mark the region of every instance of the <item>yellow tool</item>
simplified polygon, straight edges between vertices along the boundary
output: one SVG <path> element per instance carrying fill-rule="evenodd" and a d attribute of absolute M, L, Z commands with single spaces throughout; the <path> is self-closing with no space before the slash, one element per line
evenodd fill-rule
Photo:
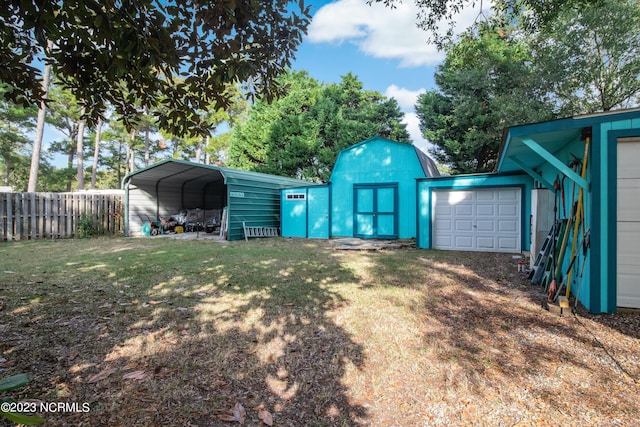
<path fill-rule="evenodd" d="M 577 242 L 577 236 L 581 221 L 584 219 L 583 193 L 584 189 L 580 187 L 578 199 L 578 203 L 575 221 L 574 223 L 573 238 L 571 256 L 572 258 L 575 253 Z M 586 175 L 587 165 L 591 135 L 586 136 L 585 151 L 581 173 L 581 177 L 584 179 Z M 568 298 L 570 297 L 571 281 L 573 268 L 571 268 L 568 273 L 567 277 L 566 296 Z"/>

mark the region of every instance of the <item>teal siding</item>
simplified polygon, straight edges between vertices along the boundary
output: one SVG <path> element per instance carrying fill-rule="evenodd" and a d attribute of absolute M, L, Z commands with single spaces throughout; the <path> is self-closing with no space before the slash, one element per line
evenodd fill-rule
<path fill-rule="evenodd" d="M 598 150 L 593 152 L 593 158 L 600 159 L 593 171 L 594 186 L 592 190 L 593 196 L 593 206 L 598 208 L 593 210 L 594 222 L 599 225 L 597 233 L 592 233 L 592 246 L 591 255 L 592 259 L 601 261 L 591 263 L 590 273 L 586 278 L 587 286 L 580 290 L 579 299 L 594 312 L 615 312 L 617 308 L 617 181 L 617 160 L 618 138 L 631 137 L 640 137 L 640 118 L 630 118 L 621 120 L 601 124 L 598 134 Z M 596 280 L 589 281 L 589 276 Z"/>
<path fill-rule="evenodd" d="M 589 127 L 593 130 L 586 177 L 588 188 L 584 195 L 585 207 L 584 212 L 585 216 L 584 223 L 591 233 L 591 245 L 585 259 L 579 258 L 580 271 L 585 266 L 583 277 L 575 279 L 579 271 L 574 271 L 570 290 L 591 313 L 614 313 L 617 309 L 617 139 L 622 137 L 640 137 L 640 109 L 615 112 L 609 112 L 511 128 L 504 142 L 500 157 L 499 172 L 514 170 L 513 157 L 527 160 L 521 144 L 522 138 L 527 137 L 539 142 L 550 153 L 565 164 L 569 162 L 572 154 L 583 160 L 585 143 L 580 137 L 581 129 Z M 538 167 L 527 165 L 549 183 L 553 183 L 560 171 L 545 163 Z M 567 178 L 565 190 L 566 209 L 568 214 L 572 205 L 571 192 L 574 187 L 573 200 L 578 199 L 578 188 Z M 567 255 L 564 260 L 563 273 L 567 270 L 571 255 Z M 578 235 L 578 245 L 582 235 L 582 228 Z M 570 239 L 568 252 L 570 253 L 572 243 Z"/>
<path fill-rule="evenodd" d="M 283 237 L 320 238 L 326 239 L 329 238 L 329 226 L 330 218 L 329 213 L 330 197 L 328 185 L 318 185 L 306 187 L 290 188 L 281 190 L 281 231 Z M 293 199 L 288 199 L 286 195 L 298 195 Z M 304 195 L 303 199 L 297 198 Z"/>
<path fill-rule="evenodd" d="M 327 185 L 310 187 L 307 190 L 307 237 L 312 238 L 320 238 L 327 239 L 330 237 L 329 233 L 330 221 L 330 187 Z"/>
<path fill-rule="evenodd" d="M 281 185 L 276 183 L 251 181 L 240 178 L 229 178 L 227 181 L 227 194 L 229 221 L 228 241 L 244 239 L 243 222 L 251 226 L 280 227 L 280 191 Z"/>
<path fill-rule="evenodd" d="M 529 221 L 531 210 L 531 191 L 533 187 L 533 179 L 526 175 L 520 174 L 482 174 L 478 175 L 462 175 L 420 179 L 417 185 L 417 226 L 418 232 L 416 244 L 418 248 L 430 249 L 432 245 L 432 220 L 431 216 L 432 194 L 433 190 L 446 190 L 450 189 L 469 190 L 486 188 L 515 187 L 521 188 L 521 236 L 522 248 L 528 250 L 530 243 L 530 226 Z"/>
<path fill-rule="evenodd" d="M 281 235 L 284 237 L 298 237 L 303 238 L 307 237 L 307 188 L 303 188 L 285 189 L 281 190 Z M 299 199 L 287 200 L 287 194 L 304 195 L 304 199 Z"/>
<path fill-rule="evenodd" d="M 359 234 L 355 228 L 354 195 L 354 186 L 366 184 L 371 185 L 398 183 L 397 215 L 399 219 L 396 234 L 399 238 L 416 238 L 416 223 L 415 219 L 416 205 L 416 178 L 426 177 L 413 146 L 377 137 L 359 143 L 340 152 L 330 179 L 331 185 L 331 236 L 344 237 Z M 388 218 L 382 220 L 380 225 L 389 228 Z M 394 207 L 388 206 L 379 206 L 382 211 L 388 211 Z"/>

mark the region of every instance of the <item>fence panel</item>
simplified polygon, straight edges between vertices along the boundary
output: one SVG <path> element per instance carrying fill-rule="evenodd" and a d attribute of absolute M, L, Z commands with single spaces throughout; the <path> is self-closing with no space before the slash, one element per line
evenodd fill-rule
<path fill-rule="evenodd" d="M 119 190 L 66 193 L 14 193 L 0 192 L 0 241 L 6 241 L 26 239 L 46 239 L 69 238 L 78 237 L 78 227 L 84 218 L 92 221 L 102 235 L 123 235 L 124 226 L 123 222 L 124 192 Z"/>

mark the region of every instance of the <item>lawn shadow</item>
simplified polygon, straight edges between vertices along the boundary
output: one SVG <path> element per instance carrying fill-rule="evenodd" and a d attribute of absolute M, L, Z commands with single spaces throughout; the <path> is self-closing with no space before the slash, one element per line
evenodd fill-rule
<path fill-rule="evenodd" d="M 422 291 L 422 298 L 411 307 L 421 324 L 423 353 L 431 362 L 430 369 L 434 376 L 431 390 L 444 399 L 448 396 L 468 396 L 488 402 L 511 398 L 504 392 L 513 389 L 513 383 L 519 383 L 528 395 L 545 400 L 549 396 L 568 401 L 559 385 L 572 386 L 571 377 L 560 379 L 559 372 L 582 372 L 594 385 L 613 384 L 625 376 L 611 362 L 606 369 L 594 370 L 592 354 L 597 358 L 608 358 L 593 335 L 571 323 L 573 318 L 559 317 L 541 308 L 546 296 L 542 288 L 531 285 L 522 273 L 517 272 L 517 265 L 510 254 L 474 253 L 430 251 L 408 251 L 403 255 L 410 268 L 399 267 L 389 268 L 390 263 L 378 263 L 368 272 L 370 276 L 385 278 L 378 286 L 409 287 Z M 602 394 L 598 388 L 580 389 L 581 396 L 604 414 L 611 407 L 607 396 Z M 632 397 L 620 397 L 622 407 L 636 408 L 637 404 Z M 402 281 L 390 279 L 394 276 L 402 277 Z M 398 257 L 398 254 L 389 253 L 388 257 Z"/>
<path fill-rule="evenodd" d="M 43 414 L 51 425 L 92 425 L 204 426 L 229 425 L 230 420 L 243 418 L 245 425 L 263 425 L 264 418 L 272 415 L 275 425 L 366 425 L 367 409 L 351 400 L 342 379 L 349 369 L 359 369 L 364 363 L 363 349 L 330 315 L 345 302 L 329 286 L 337 281 L 356 280 L 343 271 L 338 274 L 329 256 L 310 259 L 303 250 L 292 254 L 283 239 L 274 243 L 264 242 L 216 247 L 201 243 L 202 253 L 187 248 L 199 242 L 154 244 L 142 249 L 135 245 L 135 253 L 120 249 L 96 254 L 91 261 L 73 262 L 74 284 L 46 283 L 47 290 L 11 308 L 12 325 L 2 328 L 6 338 L 1 347 L 3 357 L 14 363 L 6 372 L 31 372 L 30 385 L 15 397 L 61 402 L 89 402 L 91 411 Z M 80 286 L 89 276 L 92 283 Z"/>

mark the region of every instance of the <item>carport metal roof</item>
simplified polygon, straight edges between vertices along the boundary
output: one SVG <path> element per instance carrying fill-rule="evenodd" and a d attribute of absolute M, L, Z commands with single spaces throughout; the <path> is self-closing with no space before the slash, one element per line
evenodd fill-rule
<path fill-rule="evenodd" d="M 183 186 L 187 184 L 191 187 L 202 188 L 213 182 L 223 180 L 226 185 L 229 179 L 239 179 L 264 182 L 285 186 L 293 186 L 308 185 L 309 183 L 300 180 L 255 172 L 244 171 L 212 165 L 208 165 L 175 159 L 167 159 L 142 169 L 137 170 L 126 175 L 122 182 L 122 188 L 126 188 L 127 183 L 138 185 L 157 185 L 158 183 Z"/>

